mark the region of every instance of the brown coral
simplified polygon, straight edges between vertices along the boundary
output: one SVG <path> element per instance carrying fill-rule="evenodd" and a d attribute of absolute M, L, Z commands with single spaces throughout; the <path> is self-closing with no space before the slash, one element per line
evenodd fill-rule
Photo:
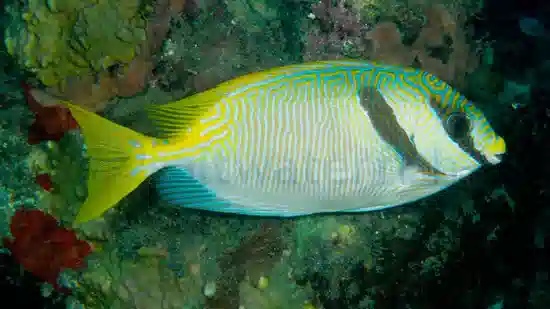
<path fill-rule="evenodd" d="M 353 12 L 353 8 L 345 8 L 343 0 L 334 1 L 324 0 L 312 7 L 315 19 L 320 26 L 308 32 L 305 48 L 304 58 L 308 60 L 331 59 L 342 58 L 347 45 L 351 45 L 356 48 L 362 58 L 368 58 L 375 61 L 388 64 L 404 66 L 415 66 L 432 73 L 458 87 L 463 87 L 466 75 L 476 69 L 478 62 L 478 57 L 467 42 L 467 34 L 464 28 L 464 12 L 457 11 L 452 13 L 441 5 L 428 5 L 421 2 L 417 4 L 424 6 L 425 23 L 421 28 L 418 36 L 412 44 L 404 44 L 402 40 L 402 34 L 395 23 L 384 19 L 368 31 L 364 30 L 357 13 Z M 419 18 L 413 19 L 409 23 L 405 20 L 406 27 L 415 28 Z M 413 10 L 408 13 L 413 14 Z"/>
<path fill-rule="evenodd" d="M 463 28 L 463 24 L 459 17 L 453 15 L 442 6 L 436 5 L 425 9 L 426 22 L 414 43 L 410 47 L 401 42 L 401 34 L 396 25 L 390 22 L 386 22 L 376 25 L 374 29 L 367 33 L 367 38 L 373 41 L 373 48 L 370 57 L 375 60 L 385 63 L 419 67 L 458 87 L 463 87 L 466 75 L 476 69 L 479 59 L 467 42 L 467 36 Z"/>
<path fill-rule="evenodd" d="M 418 60 L 424 70 L 428 71 L 449 82 L 453 82 L 457 86 L 463 86 L 466 75 L 476 69 L 479 62 L 478 56 L 473 52 L 471 47 L 466 41 L 466 34 L 460 21 L 458 16 L 453 16 L 441 6 L 436 6 L 425 9 L 427 22 L 420 33 L 418 38 L 414 43 L 412 47 L 416 54 Z M 443 50 L 444 54 L 440 56 L 434 55 L 433 51 L 439 50 Z"/>
<path fill-rule="evenodd" d="M 370 57 L 374 60 L 382 62 L 387 64 L 402 65 L 408 66 L 412 64 L 414 56 L 410 51 L 402 42 L 401 35 L 395 23 L 391 22 L 383 22 L 376 25 L 374 29 L 367 33 L 366 38 L 372 41 L 373 45 Z"/>
<path fill-rule="evenodd" d="M 145 87 L 147 83 L 147 80 L 154 66 L 152 60 L 142 56 L 138 56 L 129 64 L 126 70 L 122 76 L 115 79 L 116 87 L 116 95 L 126 97 L 134 96 L 136 94 L 142 91 Z"/>

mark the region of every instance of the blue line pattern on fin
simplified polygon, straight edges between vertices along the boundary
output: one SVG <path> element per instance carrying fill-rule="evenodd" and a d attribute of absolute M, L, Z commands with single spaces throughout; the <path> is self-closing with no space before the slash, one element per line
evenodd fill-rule
<path fill-rule="evenodd" d="M 168 167 L 159 171 L 156 176 L 156 187 L 161 199 L 171 205 L 184 207 L 201 209 L 213 211 L 222 211 L 230 205 L 230 202 L 219 199 L 213 191 L 209 189 L 195 178 L 184 168 L 172 167 Z"/>
<path fill-rule="evenodd" d="M 173 206 L 183 207 L 218 212 L 240 214 L 256 216 L 288 217 L 298 215 L 290 212 L 283 211 L 279 211 L 279 209 L 267 206 L 246 207 L 218 197 L 216 193 L 198 180 L 185 168 L 175 167 L 168 167 L 161 170 L 155 175 L 156 179 L 156 188 L 159 194 L 161 200 Z"/>
<path fill-rule="evenodd" d="M 340 211 L 342 213 L 359 213 L 376 211 L 389 209 L 390 208 L 394 208 L 403 204 L 397 204 L 395 205 L 385 205 L 373 207 L 364 207 L 360 208 L 348 209 Z"/>

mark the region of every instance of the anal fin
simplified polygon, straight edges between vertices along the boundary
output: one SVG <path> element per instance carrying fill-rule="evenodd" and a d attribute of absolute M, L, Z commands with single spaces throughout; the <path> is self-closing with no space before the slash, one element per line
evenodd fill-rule
<path fill-rule="evenodd" d="M 156 187 L 161 200 L 171 205 L 190 208 L 195 208 L 213 211 L 217 211 L 228 206 L 230 202 L 219 199 L 215 193 L 190 174 L 186 169 L 177 167 L 168 167 L 159 171 L 156 176 Z"/>
<path fill-rule="evenodd" d="M 304 211 L 294 211 L 290 208 L 284 205 L 270 205 L 260 202 L 251 204 L 249 200 L 244 203 L 240 203 L 247 200 L 246 196 L 235 195 L 231 196 L 226 199 L 221 197 L 214 191 L 193 176 L 187 169 L 179 167 L 168 167 L 158 171 L 155 175 L 156 187 L 160 200 L 171 206 L 190 208 L 209 211 L 255 216 L 276 217 L 292 217 L 310 214 L 312 212 Z"/>

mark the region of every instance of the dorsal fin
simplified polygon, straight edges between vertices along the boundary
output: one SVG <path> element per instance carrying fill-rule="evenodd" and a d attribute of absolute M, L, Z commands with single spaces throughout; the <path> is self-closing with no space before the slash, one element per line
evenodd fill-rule
<path fill-rule="evenodd" d="M 190 96 L 170 103 L 150 105 L 146 107 L 147 114 L 157 130 L 160 137 L 167 138 L 173 138 L 184 135 L 191 126 L 193 122 L 210 109 L 214 105 L 222 99 L 225 93 L 218 88 L 213 89 Z"/>
<path fill-rule="evenodd" d="M 159 137 L 168 138 L 175 138 L 186 134 L 188 128 L 192 127 L 193 122 L 228 95 L 248 85 L 252 85 L 266 79 L 273 78 L 278 76 L 285 75 L 287 71 L 280 68 L 270 70 L 246 75 L 224 82 L 213 88 L 170 103 L 150 105 L 146 107 L 147 114 L 153 123 L 158 132 Z"/>
<path fill-rule="evenodd" d="M 245 88 L 259 86 L 264 82 L 268 83 L 274 79 L 281 78 L 308 70 L 312 70 L 321 69 L 333 66 L 366 65 L 364 62 L 350 60 L 348 61 L 322 61 L 291 65 L 273 68 L 268 70 L 262 71 L 241 76 L 222 83 L 211 89 L 179 100 L 171 103 L 159 105 L 151 105 L 146 108 L 149 118 L 152 120 L 160 135 L 165 138 L 174 138 L 185 134 L 188 128 L 192 127 L 192 123 L 216 104 L 229 95 Z"/>

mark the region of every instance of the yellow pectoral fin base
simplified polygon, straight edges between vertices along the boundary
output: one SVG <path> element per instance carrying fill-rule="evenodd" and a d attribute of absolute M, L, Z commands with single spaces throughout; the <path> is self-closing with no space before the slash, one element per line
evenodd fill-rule
<path fill-rule="evenodd" d="M 74 224 L 82 223 L 101 216 L 105 211 L 114 206 L 123 198 L 143 182 L 149 176 L 144 172 L 132 173 L 140 164 L 136 157 L 140 152 L 145 152 L 147 147 L 153 142 L 153 138 L 148 137 L 112 122 L 94 113 L 69 103 L 63 103 L 70 109 L 71 113 L 81 128 L 90 161 L 88 175 L 88 196 L 76 217 Z"/>

